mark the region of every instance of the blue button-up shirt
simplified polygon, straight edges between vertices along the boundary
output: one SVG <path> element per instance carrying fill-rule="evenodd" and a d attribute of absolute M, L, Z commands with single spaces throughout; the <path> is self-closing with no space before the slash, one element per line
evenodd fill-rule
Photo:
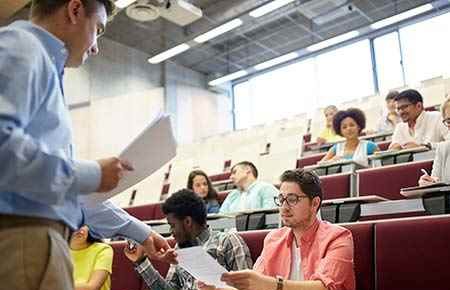
<path fill-rule="evenodd" d="M 77 160 L 73 159 L 71 120 L 64 95 L 62 83 L 64 68 L 68 55 L 64 43 L 42 28 L 27 21 L 18 21 L 0 29 L 0 214 L 16 215 L 47 218 L 62 221 L 73 229 L 77 229 L 83 224 L 89 224 L 91 232 L 100 237 L 110 237 L 116 235 L 123 235 L 141 242 L 150 234 L 149 227 L 108 202 L 104 203 L 92 208 L 83 207 L 83 197 L 97 189 L 100 183 L 101 175 L 99 164 L 95 161 Z"/>

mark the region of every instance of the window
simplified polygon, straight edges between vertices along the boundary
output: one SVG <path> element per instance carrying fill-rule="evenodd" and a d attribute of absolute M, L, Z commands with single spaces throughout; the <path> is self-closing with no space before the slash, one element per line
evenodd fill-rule
<path fill-rule="evenodd" d="M 374 44 L 377 72 L 378 82 L 380 91 L 385 92 L 395 88 L 401 87 L 405 85 L 403 75 L 399 42 L 399 37 L 398 32 L 393 32 L 374 39 Z"/>
<path fill-rule="evenodd" d="M 317 74 L 318 84 L 319 106 L 322 107 L 332 104 L 337 104 L 374 94 L 374 90 L 372 68 L 370 52 L 370 44 L 368 40 L 364 40 L 317 56 Z"/>
<path fill-rule="evenodd" d="M 449 58 L 448 54 L 450 50 L 450 40 L 448 36 L 448 27 L 450 27 L 450 12 L 406 27 L 400 30 L 400 35 L 402 43 L 402 49 L 404 58 L 405 76 L 407 84 L 412 85 L 420 81 L 428 79 L 442 75 L 449 70 Z"/>

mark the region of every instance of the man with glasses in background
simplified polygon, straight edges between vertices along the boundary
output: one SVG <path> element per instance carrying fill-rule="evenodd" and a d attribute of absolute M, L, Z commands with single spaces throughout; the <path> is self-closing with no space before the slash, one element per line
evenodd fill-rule
<path fill-rule="evenodd" d="M 351 232 L 344 228 L 318 219 L 316 215 L 320 207 L 322 199 L 322 192 L 319 177 L 312 172 L 300 169 L 285 171 L 281 177 L 280 193 L 275 199 L 275 203 L 280 207 L 280 216 L 284 227 L 272 231 L 265 237 L 263 251 L 254 266 L 254 270 L 246 270 L 226 273 L 221 277 L 227 284 L 240 290 L 258 290 L 262 289 L 285 290 L 294 289 L 311 290 L 321 289 L 354 290 L 355 286 L 353 238 Z M 201 290 L 211 290 L 209 286 L 199 283 Z"/>
<path fill-rule="evenodd" d="M 400 150 L 398 149 L 412 148 L 427 145 L 434 148 L 436 142 L 437 143 L 449 139 L 450 135 L 446 127 L 443 125 L 441 115 L 437 112 L 428 112 L 424 110 L 423 102 L 423 98 L 419 92 L 410 88 L 400 93 L 395 99 L 396 108 L 402 120 L 402 122 L 396 125 L 392 138 L 392 142 L 388 149 Z"/>

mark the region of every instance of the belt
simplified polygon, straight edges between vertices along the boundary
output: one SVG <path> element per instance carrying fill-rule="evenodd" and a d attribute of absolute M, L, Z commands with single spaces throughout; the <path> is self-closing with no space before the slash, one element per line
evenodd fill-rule
<path fill-rule="evenodd" d="M 69 243 L 71 235 L 72 232 L 70 228 L 62 222 L 54 220 L 44 218 L 9 215 L 0 214 L 0 230 L 2 229 L 22 227 L 46 226 L 55 230 Z"/>

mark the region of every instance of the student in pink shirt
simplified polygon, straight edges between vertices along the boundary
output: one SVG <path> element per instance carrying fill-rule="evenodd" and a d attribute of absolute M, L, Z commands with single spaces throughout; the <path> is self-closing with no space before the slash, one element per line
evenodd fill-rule
<path fill-rule="evenodd" d="M 353 239 L 350 231 L 342 227 L 318 220 L 316 216 L 321 204 L 322 194 L 319 177 L 312 172 L 300 169 L 285 171 L 281 177 L 280 195 L 274 199 L 276 203 L 280 208 L 280 214 L 284 227 L 274 230 L 266 236 L 262 252 L 254 266 L 254 270 L 237 271 L 224 274 L 222 278 L 227 284 L 241 290 L 332 290 L 355 290 L 355 279 L 353 259 Z M 200 283 L 199 287 L 203 290 L 212 288 Z"/>

